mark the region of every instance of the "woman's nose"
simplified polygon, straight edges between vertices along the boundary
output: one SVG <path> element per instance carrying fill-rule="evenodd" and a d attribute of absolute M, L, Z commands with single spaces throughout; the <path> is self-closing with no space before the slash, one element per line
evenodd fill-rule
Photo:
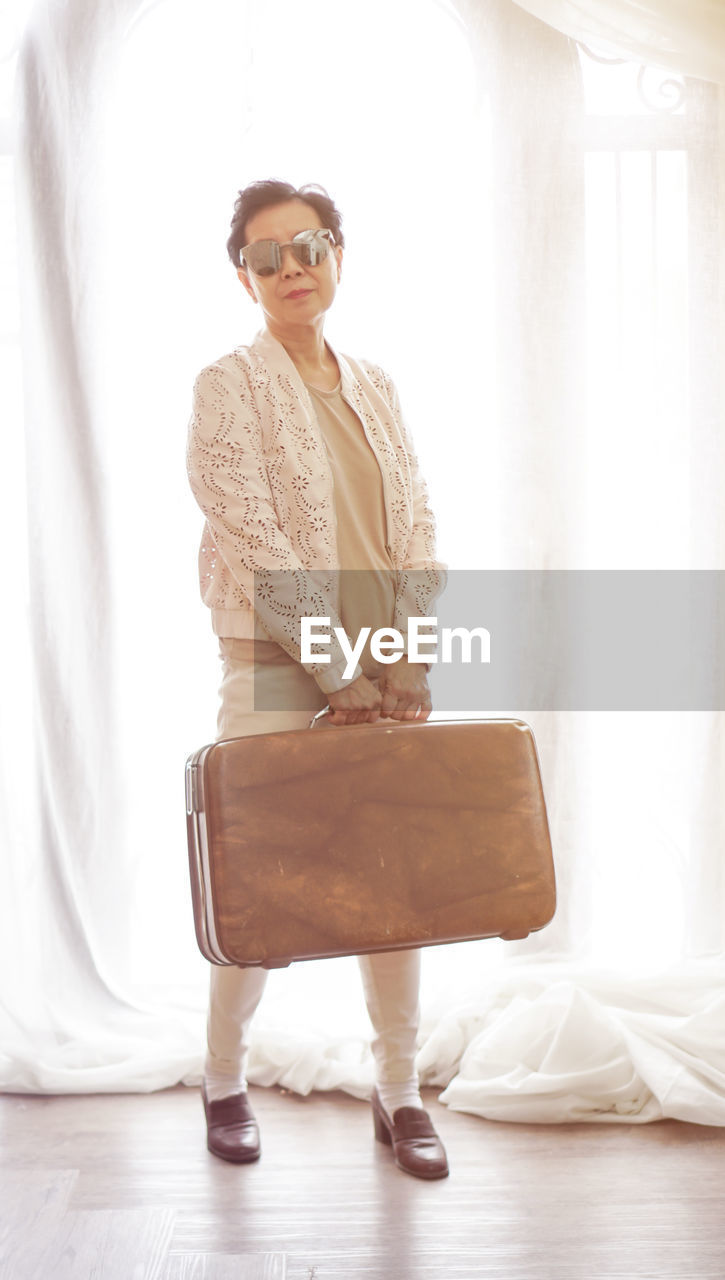
<path fill-rule="evenodd" d="M 302 267 L 293 254 L 291 247 L 286 246 L 281 248 L 281 254 L 282 260 L 281 271 L 283 276 L 302 274 Z"/>

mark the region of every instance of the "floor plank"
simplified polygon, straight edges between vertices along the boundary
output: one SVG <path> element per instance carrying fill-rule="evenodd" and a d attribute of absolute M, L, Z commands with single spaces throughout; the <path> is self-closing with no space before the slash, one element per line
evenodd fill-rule
<path fill-rule="evenodd" d="M 6 1165 L 0 1172 L 0 1280 L 20 1280 L 40 1274 L 42 1260 L 64 1219 L 72 1191 L 78 1177 L 78 1170 L 52 1172 L 36 1168 L 9 1169 Z"/>
<path fill-rule="evenodd" d="M 608 1125 L 533 1126 L 496 1123 L 444 1109 L 428 1091 L 425 1101 L 448 1148 L 451 1178 L 430 1184 L 404 1175 L 393 1164 L 390 1149 L 374 1142 L 369 1106 L 340 1093 L 297 1096 L 275 1089 L 253 1089 L 249 1094 L 260 1121 L 263 1155 L 259 1163 L 239 1167 L 217 1160 L 206 1150 L 202 1107 L 196 1090 L 179 1088 L 156 1094 L 44 1098 L 0 1098 L 0 1114 L 5 1134 L 4 1173 L 16 1177 L 39 1165 L 51 1176 L 70 1167 L 79 1171 L 70 1191 L 70 1211 L 89 1222 L 92 1211 L 166 1210 L 173 1215 L 168 1256 L 158 1280 L 204 1277 L 248 1276 L 243 1267 L 271 1266 L 287 1280 L 568 1280 L 725 1280 L 725 1129 L 666 1121 L 646 1126 Z M 129 1280 L 132 1272 L 107 1270 L 101 1280 Z M 56 1280 L 54 1272 L 11 1280 Z M 71 1280 L 87 1280 L 77 1270 Z"/>
<path fill-rule="evenodd" d="M 285 1259 L 283 1254 L 273 1254 L 250 1256 L 210 1254 L 185 1254 L 170 1256 L 162 1276 L 162 1280 L 285 1280 L 286 1276 Z"/>
<path fill-rule="evenodd" d="M 60 1225 L 37 1274 L 55 1280 L 116 1280 L 125 1277 L 129 1280 L 161 1280 L 162 1269 L 168 1255 L 175 1215 L 173 1210 L 165 1208 L 149 1209 L 101 1209 L 69 1212 Z"/>

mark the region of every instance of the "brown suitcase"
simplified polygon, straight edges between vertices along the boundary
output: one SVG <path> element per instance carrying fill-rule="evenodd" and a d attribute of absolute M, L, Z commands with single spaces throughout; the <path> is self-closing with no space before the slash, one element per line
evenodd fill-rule
<path fill-rule="evenodd" d="M 522 938 L 548 924 L 555 911 L 555 880 L 546 811 L 532 729 L 520 720 L 397 723 L 306 729 L 223 740 L 200 749 L 186 763 L 187 825 L 193 905 L 199 948 L 213 963 L 272 968 L 300 960 L 391 950 L 490 937 Z"/>

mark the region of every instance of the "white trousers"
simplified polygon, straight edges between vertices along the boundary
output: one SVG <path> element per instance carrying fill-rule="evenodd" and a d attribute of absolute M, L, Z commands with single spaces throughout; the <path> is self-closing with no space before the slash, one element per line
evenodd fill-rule
<path fill-rule="evenodd" d="M 359 956 L 365 999 L 375 1034 L 372 1043 L 377 1080 L 382 1083 L 416 1081 L 415 1058 L 419 1016 L 420 953 L 418 949 Z M 313 714 L 326 704 L 326 698 L 312 678 L 294 660 L 257 669 L 256 680 L 273 683 L 279 707 L 307 705 L 305 710 L 254 711 L 254 664 L 239 656 L 239 648 L 232 639 L 219 641 L 223 667 L 218 724 L 218 739 L 305 728 Z M 245 1079 L 251 1021 L 261 998 L 268 974 L 265 969 L 211 966 L 206 1073 L 217 1081 L 228 1080 L 230 1087 Z M 318 731 L 346 732 L 345 727 Z"/>

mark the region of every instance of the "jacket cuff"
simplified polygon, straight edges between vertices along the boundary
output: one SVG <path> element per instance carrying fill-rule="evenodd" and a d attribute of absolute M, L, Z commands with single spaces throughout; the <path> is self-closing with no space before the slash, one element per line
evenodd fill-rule
<path fill-rule="evenodd" d="M 361 675 L 363 674 L 362 668 L 357 663 L 353 674 L 346 678 L 342 675 L 347 664 L 347 659 L 343 657 L 339 662 L 326 666 L 323 671 L 318 669 L 311 672 L 321 690 L 326 693 L 333 693 L 345 688 Z"/>

